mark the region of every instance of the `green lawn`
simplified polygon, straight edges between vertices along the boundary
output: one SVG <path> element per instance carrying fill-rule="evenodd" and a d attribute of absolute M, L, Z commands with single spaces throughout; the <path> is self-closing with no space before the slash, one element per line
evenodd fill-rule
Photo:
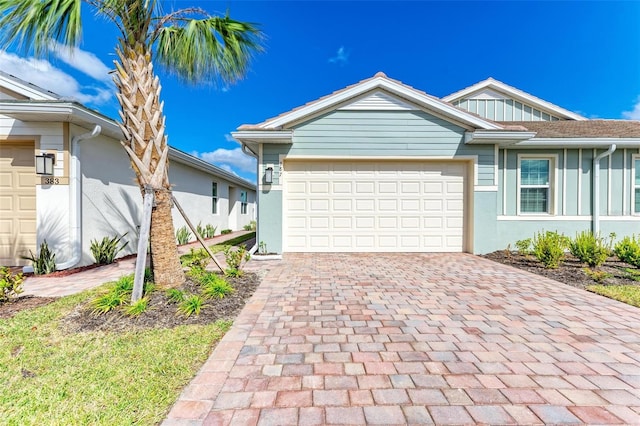
<path fill-rule="evenodd" d="M 634 285 L 592 285 L 587 287 L 588 290 L 593 292 L 625 303 L 633 306 L 640 307 L 640 286 Z"/>
<path fill-rule="evenodd" d="M 61 330 L 58 322 L 73 308 L 95 294 L 94 290 L 89 292 L 63 298 L 47 306 L 22 312 L 13 318 L 0 320 L 0 423 L 11 425 L 38 424 L 101 424 L 110 425 L 133 424 L 151 425 L 162 421 L 182 389 L 190 380 L 208 356 L 214 343 L 220 339 L 230 326 L 230 322 L 221 322 L 206 326 L 189 325 L 170 329 L 161 329 L 120 333 L 90 332 L 69 334 Z"/>

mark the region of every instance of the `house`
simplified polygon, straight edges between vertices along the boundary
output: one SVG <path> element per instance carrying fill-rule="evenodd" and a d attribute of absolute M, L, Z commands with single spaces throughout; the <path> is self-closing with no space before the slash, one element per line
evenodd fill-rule
<path fill-rule="evenodd" d="M 491 78 L 440 99 L 380 74 L 261 123 L 241 126 L 232 136 L 259 158 L 258 213 L 258 238 L 273 252 L 456 252 L 485 253 L 504 248 L 543 230 L 556 230 L 572 237 L 578 231 L 592 229 L 606 236 L 613 231 L 620 236 L 640 231 L 640 121 L 591 120 Z"/>
<path fill-rule="evenodd" d="M 136 251 L 142 208 L 142 197 L 127 155 L 120 144 L 121 132 L 116 122 L 88 108 L 10 75 L 0 72 L 0 265 L 24 265 L 30 263 L 20 257 L 36 251 L 44 239 L 55 253 L 59 270 L 95 262 L 90 251 L 91 241 L 127 233 L 125 240 L 130 242 L 121 255 Z M 217 233 L 224 229 L 240 230 L 255 218 L 255 185 L 228 172 L 174 148 L 169 153 L 169 175 L 176 198 L 193 224 L 211 224 L 217 227 Z M 52 174 L 36 175 L 35 160 L 43 161 L 47 155 L 53 158 Z M 176 229 L 186 224 L 179 212 L 174 207 L 173 218 Z"/>

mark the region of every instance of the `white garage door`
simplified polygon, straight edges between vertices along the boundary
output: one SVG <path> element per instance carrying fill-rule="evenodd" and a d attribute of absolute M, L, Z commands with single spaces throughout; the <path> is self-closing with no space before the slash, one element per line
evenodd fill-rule
<path fill-rule="evenodd" d="M 457 162 L 420 162 L 398 161 L 388 162 L 286 161 L 284 176 L 284 222 L 285 252 L 459 252 L 464 250 L 464 187 L 466 164 Z"/>

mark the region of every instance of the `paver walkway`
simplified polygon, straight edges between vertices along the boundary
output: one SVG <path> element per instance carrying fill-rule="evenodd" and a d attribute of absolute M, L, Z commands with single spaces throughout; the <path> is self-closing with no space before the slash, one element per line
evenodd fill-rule
<path fill-rule="evenodd" d="M 32 295 L 40 297 L 60 297 L 81 292 L 88 289 L 96 287 L 109 281 L 115 280 L 123 276 L 134 272 L 136 259 L 134 258 L 122 259 L 115 263 L 91 269 L 65 276 L 56 277 L 54 276 L 30 276 L 26 278 L 23 289 L 24 289 L 23 295 Z M 224 235 L 220 235 L 206 241 L 209 245 L 219 244 L 247 233 L 247 231 L 238 231 Z M 201 247 L 200 243 L 195 242 L 178 247 L 180 254 L 188 253 L 191 248 L 197 249 Z M 224 256 L 221 252 L 215 255 L 217 260 L 224 265 Z M 251 248 L 253 241 L 246 241 L 247 248 Z"/>
<path fill-rule="evenodd" d="M 572 287 L 467 254 L 293 254 L 272 265 L 258 290 L 172 409 L 163 425 L 214 425 L 405 424 L 640 424 L 640 310 Z M 262 263 L 252 262 L 251 267 L 264 267 Z"/>

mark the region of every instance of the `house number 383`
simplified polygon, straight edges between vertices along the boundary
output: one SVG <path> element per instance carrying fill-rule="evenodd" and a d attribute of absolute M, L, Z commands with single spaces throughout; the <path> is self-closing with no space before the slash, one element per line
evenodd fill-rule
<path fill-rule="evenodd" d="M 59 178 L 49 177 L 47 178 L 43 178 L 43 184 L 48 185 L 58 185 L 60 182 Z"/>

